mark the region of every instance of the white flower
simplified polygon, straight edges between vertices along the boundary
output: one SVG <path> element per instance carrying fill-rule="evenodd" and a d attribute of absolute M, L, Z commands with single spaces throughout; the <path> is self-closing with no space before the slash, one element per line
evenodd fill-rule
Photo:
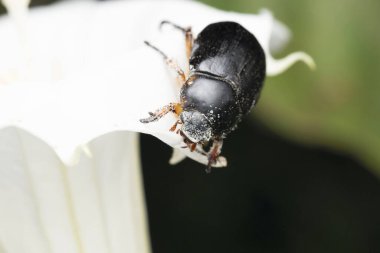
<path fill-rule="evenodd" d="M 24 131 L 12 127 L 0 130 L 0 252 L 15 253 L 113 253 L 130 252 L 143 253 L 150 252 L 149 239 L 146 221 L 145 208 L 139 165 L 139 156 L 136 150 L 138 140 L 136 134 L 126 133 L 112 133 L 93 140 L 88 146 L 93 155 L 93 159 L 82 155 L 80 162 L 72 166 L 63 165 L 49 146 L 40 140 Z"/>
<path fill-rule="evenodd" d="M 185 67 L 185 48 L 183 35 L 172 29 L 157 30 L 161 20 L 170 20 L 182 26 L 191 25 L 196 36 L 209 23 L 226 20 L 239 22 L 256 36 L 266 53 L 268 76 L 281 73 L 298 60 L 302 60 L 312 67 L 314 63 L 308 55 L 298 52 L 278 61 L 272 58 L 271 49 L 280 48 L 289 39 L 289 32 L 286 27 L 274 19 L 268 11 L 263 11 L 258 15 L 241 14 L 216 10 L 196 2 L 181 1 L 115 1 L 98 3 L 87 1 L 71 1 L 33 10 L 26 16 L 25 3 L 17 5 L 14 1 L 7 0 L 13 19 L 5 17 L 0 19 L 0 129 L 0 177 L 0 251 L 13 252 L 149 252 L 149 247 L 146 229 L 144 204 L 142 195 L 136 132 L 152 134 L 174 148 L 175 152 L 171 162 L 177 162 L 187 156 L 206 164 L 206 158 L 197 153 L 182 149 L 183 144 L 181 136 L 168 131 L 176 118 L 169 114 L 156 123 L 140 124 L 139 119 L 146 117 L 146 113 L 169 103 L 179 101 L 179 88 L 175 82 L 175 74 L 170 72 L 158 54 L 143 44 L 143 40 L 149 40 Z"/>

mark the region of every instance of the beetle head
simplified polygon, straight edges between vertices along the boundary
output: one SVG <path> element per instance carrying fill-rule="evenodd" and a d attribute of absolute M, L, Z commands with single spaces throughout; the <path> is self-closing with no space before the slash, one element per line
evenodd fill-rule
<path fill-rule="evenodd" d="M 204 142 L 204 141 L 208 141 L 211 139 L 212 135 L 212 128 L 210 124 L 205 115 L 197 111 L 193 110 L 189 111 L 183 111 L 180 116 L 183 126 L 182 124 L 181 130 L 184 135 L 191 141 L 195 143 Z"/>

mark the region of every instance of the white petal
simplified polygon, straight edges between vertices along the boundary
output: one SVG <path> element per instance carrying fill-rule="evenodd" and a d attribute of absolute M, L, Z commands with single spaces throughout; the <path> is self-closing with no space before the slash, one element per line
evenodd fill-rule
<path fill-rule="evenodd" d="M 163 20 L 170 20 L 182 26 L 192 25 L 195 35 L 207 25 L 213 22 L 228 20 L 239 22 L 255 35 L 265 50 L 268 61 L 268 74 L 276 74 L 288 67 L 290 61 L 276 61 L 272 59 L 269 50 L 270 39 L 274 36 L 272 31 L 274 20 L 271 14 L 265 11 L 258 15 L 251 15 L 220 11 L 195 2 L 185 1 L 108 1 L 104 3 L 73 1 L 39 9 L 32 11 L 29 21 L 31 59 L 27 64 L 27 74 L 18 67 L 23 59 L 19 54 L 16 35 L 12 33 L 6 20 L 0 21 L 0 33 L 4 39 L 4 45 L 0 49 L 0 55 L 5 55 L 0 60 L 0 95 L 0 127 L 13 125 L 26 129 L 42 139 L 55 148 L 61 158 L 66 162 L 72 161 L 72 155 L 77 146 L 84 144 L 102 134 L 116 130 L 128 130 L 152 134 L 173 147 L 179 148 L 183 146 L 182 138 L 168 130 L 176 120 L 173 115 L 166 116 L 156 123 L 140 124 L 139 119 L 147 117 L 147 113 L 171 102 L 179 101 L 179 86 L 175 81 L 175 75 L 168 70 L 160 56 L 152 50 L 143 45 L 142 41 L 147 39 L 179 62 L 181 66 L 186 67 L 183 34 L 172 29 L 165 29 L 159 33 L 158 24 Z M 185 151 L 189 156 L 203 163 L 207 161 L 203 155 Z"/>
<path fill-rule="evenodd" d="M 274 19 L 273 15 L 267 10 L 261 10 L 260 15 L 265 31 L 262 32 L 261 37 L 254 31 L 252 31 L 257 37 L 266 54 L 266 71 L 268 76 L 274 76 L 282 73 L 292 66 L 296 61 L 302 61 L 308 65 L 311 69 L 315 69 L 315 65 L 314 61 L 310 56 L 303 52 L 296 52 L 289 55 L 283 58 L 278 60 L 273 58 L 272 52 L 276 52 L 283 48 L 286 44 L 290 38 L 290 32 L 285 25 L 278 21 Z"/>
<path fill-rule="evenodd" d="M 169 162 L 172 166 L 182 161 L 187 157 L 191 158 L 201 163 L 205 164 L 209 163 L 207 157 L 198 153 L 194 151 L 192 153 L 189 149 L 179 148 L 173 148 L 173 152 Z M 227 161 L 225 157 L 221 156 L 219 156 L 216 162 L 213 166 L 214 167 L 226 167 L 227 165 Z"/>
<path fill-rule="evenodd" d="M 267 57 L 267 75 L 272 76 L 274 76 L 282 73 L 295 63 L 299 61 L 301 61 L 305 63 L 310 69 L 314 70 L 316 67 L 316 65 L 313 59 L 307 54 L 303 52 L 295 52 L 281 59 L 277 60 L 271 57 Z"/>
<path fill-rule="evenodd" d="M 16 13 L 25 12 L 27 9 L 30 2 L 30 0 L 1 0 L 1 1 L 7 9 L 12 15 Z"/>
<path fill-rule="evenodd" d="M 280 22 L 276 20 L 274 20 L 272 29 L 269 42 L 269 50 L 271 54 L 279 52 L 283 50 L 291 38 L 291 32 L 285 25 Z M 260 12 L 264 12 L 268 10 L 263 10 Z"/>
<path fill-rule="evenodd" d="M 87 245 L 85 245 L 88 252 L 113 252 L 117 253 L 128 252 L 149 252 L 148 234 L 146 220 L 146 215 L 139 158 L 138 137 L 136 133 L 124 132 L 119 131 L 99 137 L 89 143 L 88 148 L 93 157 L 88 157 L 84 152 L 82 158 L 79 164 L 70 168 L 68 176 L 71 181 L 72 191 L 78 193 L 73 195 L 74 210 L 76 211 L 81 231 L 82 238 L 86 238 Z M 106 249 L 101 251 L 93 242 L 99 237 L 104 237 Z M 99 233 L 93 229 L 94 221 L 98 221 L 103 234 Z M 97 220 L 92 217 L 91 212 L 99 212 L 96 214 Z M 94 196 L 92 202 L 87 196 Z M 87 184 L 88 194 L 84 191 Z M 95 201 L 98 206 L 92 205 Z"/>
<path fill-rule="evenodd" d="M 136 134 L 122 132 L 100 137 L 89 144 L 89 150 L 94 154 L 94 158 L 88 158 L 82 153 L 83 158 L 75 167 L 65 167 L 59 160 L 50 147 L 33 136 L 21 130 L 14 128 L 7 128 L 0 131 L 0 244 L 0 249 L 4 252 L 53 253 L 68 253 L 141 252 L 146 253 L 150 251 L 145 220 L 145 209 L 143 201 L 139 160 L 139 156 L 136 151 L 137 139 Z"/>
<path fill-rule="evenodd" d="M 188 149 L 183 149 L 182 152 L 187 156 L 192 159 L 197 161 L 203 164 L 208 164 L 208 160 L 207 156 L 202 155 L 194 151 L 195 152 L 192 152 Z M 227 161 L 225 157 L 221 156 L 219 156 L 215 164 L 213 164 L 213 167 L 226 167 L 227 165 Z"/>
<path fill-rule="evenodd" d="M 181 150 L 177 148 L 173 148 L 173 152 L 171 157 L 169 161 L 169 164 L 173 165 L 177 164 L 182 161 L 186 158 L 186 154 L 184 154 Z"/>

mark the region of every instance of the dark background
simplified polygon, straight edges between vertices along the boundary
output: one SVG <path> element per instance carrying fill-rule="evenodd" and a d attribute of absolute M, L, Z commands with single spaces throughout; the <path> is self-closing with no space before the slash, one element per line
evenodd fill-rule
<path fill-rule="evenodd" d="M 153 253 L 204 252 L 232 252 L 333 253 L 380 253 L 380 185 L 378 179 L 352 158 L 326 150 L 317 148 L 309 148 L 292 143 L 276 135 L 255 120 L 246 119 L 240 127 L 226 139 L 223 153 L 228 159 L 229 167 L 221 169 L 214 169 L 211 174 L 206 174 L 202 165 L 188 159 L 176 166 L 170 166 L 167 162 L 171 154 L 170 148 L 152 136 L 141 135 L 143 171 L 153 249 Z"/>

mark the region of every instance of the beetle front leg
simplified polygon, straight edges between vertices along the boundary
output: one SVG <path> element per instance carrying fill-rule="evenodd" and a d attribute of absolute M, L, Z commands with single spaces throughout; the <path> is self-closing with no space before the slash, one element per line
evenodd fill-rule
<path fill-rule="evenodd" d="M 140 119 L 140 122 L 143 123 L 148 123 L 153 122 L 158 120 L 168 113 L 171 112 L 173 112 L 177 114 L 178 116 L 182 111 L 182 107 L 180 103 L 171 103 L 155 111 L 154 113 L 150 112 L 149 113 L 150 117 L 144 119 Z"/>
<path fill-rule="evenodd" d="M 213 164 L 216 164 L 218 158 L 221 152 L 221 151 L 223 144 L 223 139 L 214 139 L 213 142 L 212 147 L 211 147 L 209 152 L 208 153 L 208 162 L 206 170 L 207 174 L 211 172 L 211 168 Z"/>
<path fill-rule="evenodd" d="M 197 143 L 195 143 L 187 139 L 184 139 L 184 141 L 186 145 L 187 149 L 188 147 L 190 151 L 193 152 L 195 151 L 193 150 L 196 150 Z"/>
<path fill-rule="evenodd" d="M 182 122 L 179 118 L 179 120 L 177 120 L 174 124 L 174 125 L 168 130 L 172 132 L 176 131 L 178 125 L 183 123 Z"/>

